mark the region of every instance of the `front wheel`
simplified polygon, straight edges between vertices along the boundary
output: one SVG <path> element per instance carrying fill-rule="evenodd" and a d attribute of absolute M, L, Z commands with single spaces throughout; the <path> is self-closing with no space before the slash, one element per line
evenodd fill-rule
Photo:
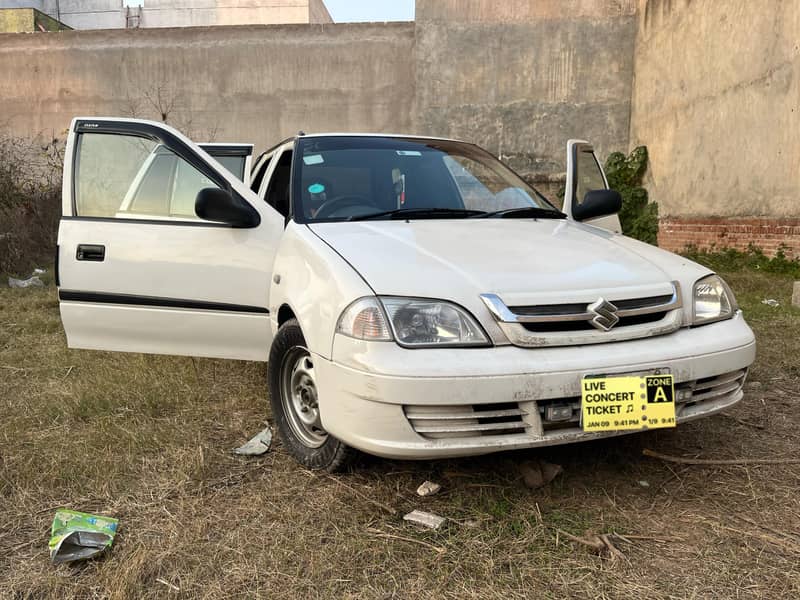
<path fill-rule="evenodd" d="M 296 320 L 292 319 L 281 326 L 272 344 L 268 367 L 268 379 L 271 407 L 277 430 L 288 451 L 298 462 L 311 469 L 331 472 L 343 469 L 355 457 L 355 451 L 326 432 L 322 426 L 320 419 L 317 382 L 314 366 L 314 358 L 307 349 L 302 332 Z"/>

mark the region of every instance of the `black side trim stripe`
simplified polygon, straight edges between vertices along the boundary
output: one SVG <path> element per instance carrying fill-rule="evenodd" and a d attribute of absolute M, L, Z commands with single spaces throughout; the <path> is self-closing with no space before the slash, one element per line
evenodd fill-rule
<path fill-rule="evenodd" d="M 61 220 L 69 220 L 89 222 L 97 222 L 120 223 L 134 224 L 161 225 L 191 227 L 221 228 L 236 229 L 228 224 L 201 220 L 195 221 L 185 221 L 169 219 L 161 220 L 157 219 L 135 218 L 97 217 L 62 215 Z"/>
<path fill-rule="evenodd" d="M 141 306 L 203 310 L 260 314 L 269 315 L 269 309 L 262 307 L 203 301 L 133 295 L 65 290 L 59 290 L 59 299 L 63 301 Z"/>

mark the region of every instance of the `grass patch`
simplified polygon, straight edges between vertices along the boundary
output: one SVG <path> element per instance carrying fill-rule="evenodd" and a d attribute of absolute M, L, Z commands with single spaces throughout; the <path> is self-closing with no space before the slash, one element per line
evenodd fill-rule
<path fill-rule="evenodd" d="M 732 248 L 707 251 L 701 251 L 692 246 L 687 247 L 683 253 L 687 257 L 716 271 L 730 272 L 747 270 L 749 271 L 769 273 L 800 279 L 800 261 L 795 258 L 788 258 L 787 253 L 788 248 L 780 246 L 773 258 L 764 254 L 762 250 L 751 244 L 747 251 L 740 251 Z"/>
<path fill-rule="evenodd" d="M 296 465 L 278 443 L 261 459 L 238 458 L 229 452 L 259 429 L 268 415 L 264 364 L 68 350 L 61 330 L 54 288 L 0 291 L 0 513 L 0 598 L 291 598 L 302 597 L 427 598 L 768 597 L 779 589 L 784 597 L 800 596 L 800 549 L 783 528 L 796 521 L 799 468 L 793 465 L 758 468 L 675 468 L 641 456 L 643 446 L 669 453 L 718 457 L 795 455 L 799 439 L 797 388 L 800 378 L 800 313 L 789 306 L 792 274 L 727 264 L 717 270 L 730 282 L 759 338 L 759 356 L 744 402 L 729 414 L 664 431 L 583 444 L 452 461 L 412 462 L 366 459 L 355 473 L 333 477 L 313 475 Z M 47 557 L 48 526 L 59 506 L 117 516 L 122 524 L 112 552 L 104 559 L 74 567 L 51 567 Z M 559 536 L 558 529 L 576 535 L 614 531 L 631 536 L 631 543 L 619 545 L 631 562 L 610 562 Z M 536 457 L 563 465 L 565 473 L 544 489 L 528 490 L 521 481 L 518 464 Z M 450 519 L 440 532 L 419 531 L 402 522 L 402 515 L 415 508 L 435 512 Z M 443 492 L 430 498 L 417 498 L 415 488 L 427 478 L 443 484 Z M 766 296 L 780 300 L 777 309 L 760 304 Z M 392 514 L 369 500 L 391 507 Z"/>

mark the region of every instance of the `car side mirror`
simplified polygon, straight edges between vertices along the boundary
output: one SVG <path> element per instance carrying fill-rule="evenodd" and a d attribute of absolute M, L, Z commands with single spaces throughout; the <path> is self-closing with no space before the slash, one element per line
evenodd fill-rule
<path fill-rule="evenodd" d="M 260 215 L 254 208 L 245 201 L 225 190 L 218 188 L 204 188 L 198 192 L 195 202 L 195 212 L 199 218 L 206 220 L 225 223 L 237 228 L 251 228 L 260 225 Z"/>
<path fill-rule="evenodd" d="M 572 210 L 573 218 L 577 221 L 583 221 L 594 218 L 615 214 L 619 212 L 622 206 L 622 199 L 620 194 L 617 190 L 603 189 L 589 191 L 585 194 L 583 202 L 574 206 Z"/>

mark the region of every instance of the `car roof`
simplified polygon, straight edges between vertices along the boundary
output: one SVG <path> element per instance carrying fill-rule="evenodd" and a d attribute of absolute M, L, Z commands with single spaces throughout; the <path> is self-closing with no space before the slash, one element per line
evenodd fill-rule
<path fill-rule="evenodd" d="M 374 137 L 410 139 L 420 139 L 442 141 L 448 141 L 464 143 L 469 143 L 458 139 L 435 136 L 428 136 L 412 134 L 386 133 L 346 132 L 322 132 L 318 133 L 299 133 L 297 137 L 315 138 L 318 137 Z"/>
<path fill-rule="evenodd" d="M 417 135 L 413 134 L 351 132 L 329 132 L 307 133 L 300 131 L 296 135 L 284 139 L 260 152 L 256 158 L 256 163 L 265 155 L 273 153 L 284 146 L 295 143 L 298 139 L 336 137 L 368 137 L 383 138 L 412 139 L 453 142 L 471 144 L 471 142 L 450 138 Z"/>

